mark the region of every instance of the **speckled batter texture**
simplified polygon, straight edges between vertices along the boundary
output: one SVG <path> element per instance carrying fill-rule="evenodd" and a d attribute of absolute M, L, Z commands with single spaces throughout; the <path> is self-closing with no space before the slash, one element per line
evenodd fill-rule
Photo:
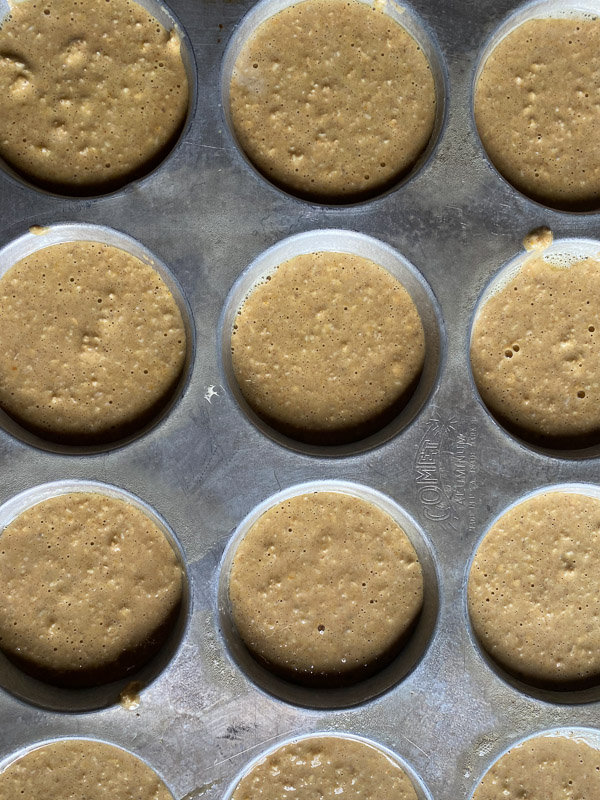
<path fill-rule="evenodd" d="M 0 279 L 0 407 L 23 426 L 47 439 L 68 444 L 91 444 L 112 442 L 139 429 L 164 408 L 179 384 L 186 354 L 186 338 L 183 319 L 173 296 L 155 269 L 120 249 L 93 242 L 75 242 L 50 246 L 22 259 Z"/>
<path fill-rule="evenodd" d="M 272 670 L 296 682 L 317 685 L 335 685 L 354 682 L 379 669 L 397 653 L 414 628 L 423 604 L 423 576 L 416 552 L 405 533 L 391 517 L 373 504 L 346 494 L 326 491 L 301 495 L 285 501 L 266 511 L 245 535 L 234 556 L 229 581 L 229 592 L 235 624 L 247 647 Z"/>
<path fill-rule="evenodd" d="M 24 177 L 46 188 L 72 194 L 109 191 L 151 170 L 173 145 L 183 126 L 188 108 L 188 84 L 177 34 L 162 27 L 142 6 L 128 0 L 29 0 L 13 4 L 11 13 L 0 28 L 0 156 Z"/>
<path fill-rule="evenodd" d="M 354 0 L 305 0 L 275 14 L 254 32 L 236 60 L 230 90 L 230 105 L 233 127 L 242 147 L 255 166 L 273 182 L 297 194 L 327 201 L 347 201 L 384 190 L 412 168 L 427 146 L 433 131 L 436 109 L 435 87 L 428 60 L 415 40 L 404 29 L 379 8 Z"/>
<path fill-rule="evenodd" d="M 162 532 L 144 513 L 125 501 L 95 493 L 81 492 L 58 496 L 41 502 L 22 513 L 1 532 L 0 543 L 0 649 L 26 671 L 47 681 L 67 686 L 97 685 L 129 674 L 156 652 L 168 636 L 179 609 L 182 596 L 182 573 L 177 556 Z"/>
<path fill-rule="evenodd" d="M 37 748 L 9 765 L 0 775 L 0 800 L 94 800 L 173 800 L 172 795 L 155 772 L 138 758 L 116 747 L 99 742 L 75 739 L 58 741 Z"/>
<path fill-rule="evenodd" d="M 505 178 L 521 191 L 542 203 L 561 208 L 583 210 L 600 206 L 600 95 L 600 20 L 582 17 L 533 19 L 522 24 L 499 43 L 486 61 L 476 86 L 475 97 L 475 120 L 484 146 L 492 161 Z"/>
<path fill-rule="evenodd" d="M 486 774 L 474 793 L 473 800 L 594 800 L 600 796 L 600 752 L 581 741 L 559 736 L 540 736 L 513 748 L 497 761 Z"/>
<path fill-rule="evenodd" d="M 534 443 L 561 448 L 590 446 L 600 441 L 600 350 L 597 339 L 600 328 L 600 262 L 590 258 L 565 267 L 557 267 L 534 254 L 504 287 L 486 301 L 475 321 L 471 344 L 471 361 L 475 382 L 484 402 L 495 417 L 512 432 Z"/>
<path fill-rule="evenodd" d="M 363 742 L 332 736 L 307 738 L 281 747 L 271 754 L 266 756 L 240 781 L 233 794 L 232 800 L 305 800 L 334 800 L 341 796 L 346 800 L 417 800 L 417 795 L 411 781 L 402 768 L 381 751 Z"/>
<path fill-rule="evenodd" d="M 575 687 L 597 683 L 600 678 L 600 500 L 589 496 L 555 491 L 541 494 L 523 502 L 507 512 L 493 526 L 478 549 L 471 569 L 468 586 L 469 612 L 475 633 L 485 649 L 506 670 L 530 683 L 560 687 Z"/>
<path fill-rule="evenodd" d="M 254 411 L 274 428 L 298 440 L 318 444 L 337 444 L 358 440 L 381 428 L 397 415 L 411 397 L 422 371 L 425 355 L 425 340 L 422 322 L 410 295 L 392 275 L 369 260 L 350 254 L 324 252 L 298 256 L 284 263 L 265 281 L 254 288 L 237 314 L 232 335 L 232 359 L 235 376 L 245 398 Z"/>

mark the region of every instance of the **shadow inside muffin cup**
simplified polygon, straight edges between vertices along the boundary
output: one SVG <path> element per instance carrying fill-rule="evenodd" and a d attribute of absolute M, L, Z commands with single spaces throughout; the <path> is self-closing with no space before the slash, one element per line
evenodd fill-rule
<path fill-rule="evenodd" d="M 91 199 L 111 195 L 148 178 L 167 162 L 183 140 L 196 113 L 198 85 L 197 67 L 191 42 L 185 30 L 171 9 L 161 0 L 131 0 L 145 9 L 168 31 L 174 31 L 179 38 L 181 43 L 180 52 L 188 83 L 188 106 L 185 118 L 159 152 L 139 167 L 116 179 L 83 185 L 73 184 L 59 184 L 39 178 L 0 157 L 0 168 L 10 179 L 29 189 L 53 196 L 76 199 L 84 198 Z M 0 0 L 0 26 L 10 14 L 12 3 L 7 0 Z"/>
<path fill-rule="evenodd" d="M 434 554 L 424 532 L 411 516 L 392 500 L 379 492 L 366 486 L 338 480 L 325 480 L 295 485 L 265 500 L 251 511 L 236 529 L 224 552 L 219 569 L 217 594 L 218 625 L 227 653 L 251 682 L 264 692 L 292 705 L 322 710 L 344 708 L 362 704 L 390 690 L 415 669 L 427 650 L 435 630 L 439 607 L 439 585 L 438 572 Z M 298 495 L 322 491 L 346 494 L 373 504 L 391 516 L 402 529 L 417 553 L 423 576 L 423 605 L 412 629 L 400 640 L 396 642 L 396 648 L 359 671 L 342 676 L 338 673 L 329 675 L 320 674 L 303 685 L 289 675 L 276 674 L 269 665 L 258 660 L 245 644 L 235 625 L 229 591 L 229 577 L 237 548 L 254 523 L 270 508 Z"/>
<path fill-rule="evenodd" d="M 219 323 L 219 352 L 224 383 L 249 421 L 265 435 L 284 447 L 309 455 L 338 457 L 356 454 L 380 446 L 410 425 L 428 401 L 438 382 L 445 353 L 445 332 L 440 309 L 434 294 L 420 272 L 402 255 L 385 243 L 364 234 L 348 230 L 329 229 L 305 232 L 282 240 L 258 256 L 240 276 L 228 294 Z M 372 261 L 385 269 L 403 285 L 415 305 L 422 322 L 425 338 L 425 353 L 423 369 L 418 378 L 395 403 L 357 429 L 339 429 L 333 432 L 309 431 L 282 427 L 280 423 L 258 415 L 247 402 L 235 377 L 231 349 L 231 337 L 238 311 L 254 288 L 283 263 L 299 255 L 317 252 L 349 253 Z"/>
<path fill-rule="evenodd" d="M 153 268 L 164 282 L 174 299 L 182 317 L 186 339 L 186 351 L 181 371 L 167 391 L 141 416 L 126 421 L 117 429 L 96 434 L 72 436 L 55 433 L 23 422 L 0 408 L 0 427 L 13 436 L 29 445 L 47 451 L 66 454 L 82 455 L 103 452 L 120 447 L 142 436 L 163 420 L 180 398 L 189 381 L 195 352 L 195 330 L 191 309 L 178 282 L 167 266 L 139 242 L 128 235 L 104 226 L 80 223 L 65 223 L 51 225 L 25 234 L 6 245 L 0 252 L 0 278 L 18 262 L 29 255 L 53 245 L 71 242 L 91 242 L 104 244 L 123 250 Z"/>
<path fill-rule="evenodd" d="M 244 162 L 255 175 L 284 194 L 320 206 L 337 206 L 358 205 L 384 195 L 404 185 L 424 167 L 434 153 L 446 123 L 446 100 L 448 93 L 447 77 L 441 54 L 433 33 L 409 5 L 391 0 L 380 3 L 376 0 L 359 0 L 368 5 L 375 5 L 386 13 L 412 36 L 428 60 L 433 78 L 436 101 L 436 112 L 431 135 L 424 149 L 415 162 L 389 180 L 365 192 L 349 195 L 317 196 L 292 189 L 288 185 L 279 183 L 259 170 L 245 152 L 236 134 L 232 119 L 230 105 L 230 88 L 236 62 L 245 44 L 262 24 L 279 12 L 304 0 L 259 0 L 242 19 L 234 31 L 225 51 L 221 74 L 221 102 L 225 123 L 230 137 Z"/>
<path fill-rule="evenodd" d="M 118 661 L 98 670 L 91 670 L 85 674 L 71 673 L 56 674 L 45 672 L 26 662 L 17 663 L 0 650 L 0 686 L 24 702 L 50 711 L 77 713 L 97 710 L 117 704 L 121 693 L 134 683 L 137 693 L 147 687 L 165 670 L 176 654 L 185 635 L 191 612 L 191 595 L 184 554 L 176 536 L 165 521 L 144 501 L 122 489 L 96 481 L 62 480 L 37 486 L 20 493 L 0 506 L 0 544 L 4 529 L 23 512 L 39 503 L 62 495 L 81 492 L 99 494 L 126 502 L 143 513 L 162 533 L 175 554 L 181 570 L 182 583 L 181 600 L 173 612 L 153 634 L 140 651 L 124 654 Z"/>

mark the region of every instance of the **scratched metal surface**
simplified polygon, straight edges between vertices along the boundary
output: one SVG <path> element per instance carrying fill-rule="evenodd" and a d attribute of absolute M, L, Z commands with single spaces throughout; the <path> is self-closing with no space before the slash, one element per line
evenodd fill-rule
<path fill-rule="evenodd" d="M 522 237 L 532 228 L 547 224 L 557 236 L 600 238 L 600 215 L 577 216 L 547 210 L 522 197 L 503 182 L 484 158 L 471 122 L 470 97 L 474 66 L 487 38 L 516 3 L 512 0 L 415 0 L 415 7 L 436 38 L 449 76 L 448 120 L 434 156 L 411 182 L 382 198 L 353 208 L 318 208 L 286 196 L 256 177 L 235 149 L 220 110 L 220 67 L 228 37 L 251 3 L 210 0 L 171 0 L 173 8 L 191 39 L 198 66 L 198 107 L 185 137 L 166 165 L 143 182 L 104 198 L 71 201 L 37 193 L 0 174 L 0 246 L 26 231 L 30 225 L 72 221 L 112 226 L 138 239 L 172 269 L 189 300 L 198 332 L 192 378 L 183 397 L 164 422 L 124 448 L 91 456 L 41 452 L 0 430 L 0 502 L 35 485 L 55 480 L 100 480 L 124 489 L 150 504 L 168 523 L 185 550 L 193 612 L 180 649 L 168 668 L 144 692 L 137 712 L 115 706 L 87 713 L 62 713 L 39 709 L 0 690 L 0 762 L 33 742 L 59 736 L 94 736 L 133 750 L 159 771 L 176 797 L 222 799 L 235 775 L 265 748 L 286 737 L 317 731 L 339 731 L 369 737 L 389 747 L 414 768 L 436 800 L 467 797 L 487 766 L 510 742 L 547 728 L 595 725 L 600 703 L 548 702 L 502 680 L 481 657 L 470 638 L 464 614 L 463 584 L 467 563 L 483 530 L 504 507 L 529 490 L 564 481 L 594 482 L 598 475 L 598 459 L 562 460 L 524 447 L 497 428 L 475 396 L 468 374 L 467 343 L 471 311 L 491 274 L 520 250 Z M 440 380 L 431 399 L 411 425 L 377 449 L 336 459 L 291 452 L 258 432 L 223 388 L 216 343 L 218 317 L 229 289 L 243 269 L 266 248 L 289 235 L 317 228 L 348 228 L 367 233 L 395 247 L 422 272 L 439 301 L 447 335 L 447 350 Z M 352 709 L 319 711 L 288 705 L 258 690 L 228 657 L 217 623 L 217 566 L 236 525 L 261 501 L 283 488 L 320 478 L 362 483 L 391 497 L 422 527 L 431 543 L 439 575 L 439 619 L 428 649 L 411 675 L 380 697 Z"/>

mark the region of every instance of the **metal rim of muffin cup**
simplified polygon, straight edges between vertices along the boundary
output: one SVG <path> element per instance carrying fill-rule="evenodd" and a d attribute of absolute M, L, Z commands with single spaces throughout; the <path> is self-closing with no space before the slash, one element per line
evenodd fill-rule
<path fill-rule="evenodd" d="M 494 172 L 504 185 L 528 201 L 545 210 L 576 217 L 600 213 L 600 199 L 596 208 L 581 211 L 557 206 L 533 198 L 512 184 L 496 166 L 488 154 L 480 135 L 475 118 L 475 96 L 477 84 L 487 60 L 500 42 L 523 24 L 533 19 L 547 18 L 600 15 L 600 5 L 592 0 L 532 0 L 520 6 L 508 14 L 493 31 L 487 39 L 474 63 L 472 74 L 470 97 L 470 126 L 488 167 Z"/>
<path fill-rule="evenodd" d="M 182 316 L 186 338 L 186 353 L 180 378 L 174 390 L 158 413 L 138 429 L 120 439 L 99 444 L 85 445 L 62 444 L 42 437 L 28 430 L 0 408 L 0 428 L 10 435 L 28 445 L 48 452 L 75 455 L 85 455 L 117 450 L 150 432 L 168 417 L 180 401 L 189 385 L 195 357 L 196 343 L 196 332 L 191 306 L 178 281 L 166 264 L 135 238 L 107 226 L 92 224 L 67 222 L 43 226 L 40 233 L 29 232 L 11 241 L 0 250 L 0 279 L 20 260 L 51 245 L 73 242 L 90 242 L 110 245 L 133 255 L 156 271 L 171 293 Z"/>
<path fill-rule="evenodd" d="M 381 5 L 378 0 L 359 0 L 367 5 L 379 7 L 412 36 L 427 58 L 434 81 L 436 100 L 436 113 L 430 138 L 424 150 L 413 165 L 391 185 L 379 191 L 375 189 L 363 197 L 335 202 L 310 198 L 274 182 L 257 168 L 245 152 L 238 139 L 231 118 L 229 96 L 231 81 L 236 61 L 243 47 L 260 25 L 282 10 L 306 0 L 259 0 L 241 19 L 234 28 L 224 53 L 220 77 L 220 92 L 222 116 L 228 137 L 229 150 L 237 153 L 238 161 L 247 167 L 260 184 L 265 184 L 282 197 L 315 207 L 342 210 L 366 205 L 385 197 L 408 184 L 430 163 L 446 128 L 448 112 L 449 80 L 445 61 L 433 30 L 415 11 L 410 4 L 401 0 L 384 0 Z"/>
<path fill-rule="evenodd" d="M 493 518 L 477 541 L 467 563 L 462 585 L 462 611 L 469 640 L 481 663 L 487 666 L 505 684 L 523 694 L 546 703 L 558 706 L 586 704 L 600 700 L 600 675 L 595 685 L 582 689 L 543 688 L 527 682 L 523 679 L 517 677 L 501 666 L 485 648 L 474 631 L 468 605 L 468 582 L 474 560 L 480 547 L 488 534 L 504 515 L 532 498 L 549 493 L 562 493 L 582 495 L 600 500 L 600 487 L 593 484 L 578 482 L 564 482 L 539 487 L 517 498 L 505 507 Z"/>
<path fill-rule="evenodd" d="M 192 613 L 191 579 L 186 567 L 186 559 L 181 543 L 164 518 L 146 502 L 127 490 L 108 484 L 92 480 L 71 479 L 55 481 L 34 486 L 11 497 L 0 506 L 0 539 L 5 528 L 23 512 L 43 501 L 66 494 L 87 492 L 104 495 L 111 498 L 124 501 L 142 512 L 154 523 L 165 537 L 176 556 L 181 569 L 182 581 L 182 597 L 177 619 L 159 650 L 151 658 L 130 674 L 116 681 L 88 688 L 69 689 L 46 683 L 27 674 L 12 663 L 0 648 L 0 687 L 21 702 L 54 712 L 81 713 L 98 711 L 118 704 L 121 692 L 132 682 L 140 682 L 139 693 L 143 692 L 163 674 L 174 659 L 186 636 Z"/>
<path fill-rule="evenodd" d="M 380 446 L 398 435 L 416 420 L 437 390 L 446 357 L 446 332 L 439 304 L 431 288 L 419 270 L 399 252 L 386 243 L 365 234 L 350 230 L 323 229 L 304 232 L 281 240 L 257 256 L 240 275 L 229 292 L 219 319 L 217 338 L 221 372 L 223 383 L 243 414 L 261 433 L 279 445 L 305 455 L 321 457 L 339 457 L 355 455 Z M 383 268 L 401 283 L 413 300 L 422 322 L 425 336 L 425 356 L 423 370 L 417 386 L 406 405 L 393 420 L 374 433 L 360 440 L 340 445 L 313 445 L 296 440 L 278 431 L 260 418 L 244 398 L 234 373 L 231 350 L 231 336 L 237 312 L 254 288 L 260 284 L 283 263 L 298 255 L 316 252 L 335 252 L 352 254 L 369 259 Z"/>
<path fill-rule="evenodd" d="M 67 188 L 64 192 L 36 185 L 35 181 L 22 175 L 0 156 L 0 170 L 10 182 L 46 196 L 77 201 L 85 201 L 112 197 L 132 188 L 137 188 L 144 185 L 160 171 L 179 149 L 196 115 L 198 96 L 198 85 L 197 64 L 191 41 L 183 25 L 168 5 L 162 0 L 132 0 L 138 5 L 145 9 L 168 31 L 174 31 L 180 39 L 180 51 L 188 83 L 188 109 L 179 134 L 162 158 L 146 172 L 130 179 L 125 176 L 119 186 L 103 192 L 91 187 L 88 193 L 83 186 L 82 191 L 71 193 Z M 11 4 L 9 0 L 0 0 L 0 26 L 11 11 Z"/>
<path fill-rule="evenodd" d="M 401 768 L 410 780 L 416 793 L 418 800 L 433 800 L 433 796 L 422 779 L 409 762 L 385 745 L 373 739 L 341 730 L 333 730 L 322 731 L 318 731 L 282 738 L 265 750 L 264 749 L 241 769 L 227 788 L 222 800 L 230 800 L 239 784 L 261 761 L 274 753 L 281 748 L 307 740 L 319 738 L 330 738 L 353 741 L 367 745 L 385 756 L 393 763 Z"/>
<path fill-rule="evenodd" d="M 473 788 L 468 795 L 468 800 L 473 800 L 474 795 L 481 782 L 493 766 L 510 751 L 534 739 L 543 737 L 558 738 L 564 738 L 582 741 L 593 749 L 600 751 L 600 730 L 582 726 L 559 726 L 551 728 L 535 731 L 507 744 L 502 751 L 493 755 L 482 770 L 477 770 L 478 776 L 474 782 Z"/>
<path fill-rule="evenodd" d="M 564 460 L 576 460 L 591 459 L 600 456 L 600 441 L 586 448 L 574 449 L 559 449 L 540 445 L 521 437 L 507 429 L 494 415 L 482 398 L 475 380 L 472 367 L 470 352 L 475 324 L 480 313 L 488 300 L 514 278 L 527 260 L 533 257 L 555 256 L 558 261 L 561 255 L 568 259 L 578 258 L 583 259 L 588 257 L 600 260 L 600 241 L 588 238 L 574 237 L 554 240 L 550 245 L 542 250 L 522 251 L 500 267 L 488 282 L 478 298 L 470 319 L 467 341 L 467 369 L 472 392 L 494 427 L 522 448 L 544 456 Z"/>
<path fill-rule="evenodd" d="M 50 746 L 63 742 L 81 742 L 81 741 L 106 745 L 113 747 L 135 758 L 140 761 L 154 773 L 162 782 L 173 799 L 175 800 L 176 795 L 172 790 L 164 777 L 146 758 L 135 752 L 127 748 L 108 740 L 100 738 L 88 736 L 66 735 L 39 740 L 23 746 L 0 761 L 0 775 L 20 759 L 43 747 Z"/>
<path fill-rule="evenodd" d="M 327 711 L 355 707 L 366 703 L 388 692 L 407 678 L 423 660 L 434 638 L 438 623 L 440 599 L 440 574 L 435 551 L 427 534 L 409 513 L 390 497 L 366 485 L 343 480 L 315 480 L 293 485 L 269 497 L 254 507 L 238 525 L 225 548 L 217 573 L 217 630 L 228 657 L 257 689 L 290 705 L 315 711 Z M 229 592 L 229 579 L 232 563 L 239 545 L 252 526 L 267 511 L 278 504 L 299 495 L 320 492 L 330 492 L 344 494 L 366 501 L 387 513 L 403 530 L 417 553 L 423 576 L 423 605 L 416 624 L 407 642 L 391 662 L 369 677 L 351 685 L 334 688 L 317 688 L 294 683 L 278 676 L 260 663 L 246 646 L 234 623 Z"/>

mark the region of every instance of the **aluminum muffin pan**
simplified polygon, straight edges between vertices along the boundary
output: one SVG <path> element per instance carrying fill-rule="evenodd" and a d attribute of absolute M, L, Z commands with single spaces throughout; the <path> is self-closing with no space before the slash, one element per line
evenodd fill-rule
<path fill-rule="evenodd" d="M 0 762 L 36 742 L 67 736 L 93 737 L 134 751 L 161 774 L 177 800 L 223 800 L 231 784 L 251 760 L 276 743 L 317 731 L 354 734 L 383 745 L 412 767 L 435 800 L 467 798 L 491 762 L 508 746 L 541 730 L 599 728 L 600 702 L 555 702 L 507 682 L 485 662 L 471 636 L 464 610 L 464 576 L 477 541 L 500 512 L 532 491 L 551 484 L 600 482 L 599 457 L 565 458 L 524 445 L 499 428 L 480 401 L 470 378 L 469 353 L 470 325 L 478 299 L 496 272 L 520 251 L 523 238 L 532 229 L 547 225 L 558 239 L 600 239 L 600 215 L 563 213 L 532 202 L 501 180 L 482 150 L 473 122 L 472 93 L 474 74 L 487 41 L 519 4 L 514 0 L 414 0 L 412 6 L 438 48 L 448 76 L 447 117 L 434 152 L 410 179 L 391 192 L 353 207 L 324 207 L 297 200 L 272 186 L 244 161 L 228 131 L 223 114 L 222 76 L 225 50 L 252 3 L 248 0 L 172 0 L 173 10 L 187 32 L 198 66 L 198 106 L 186 132 L 163 166 L 145 179 L 106 197 L 74 200 L 40 193 L 0 173 L 0 248 L 21 236 L 33 225 L 46 226 L 66 220 L 121 230 L 169 266 L 189 302 L 197 333 L 191 376 L 180 399 L 158 425 L 122 447 L 100 453 L 49 452 L 0 429 L 0 504 L 28 489 L 54 481 L 101 481 L 145 500 L 168 525 L 183 548 L 191 593 L 189 620 L 178 651 L 142 694 L 139 709 L 127 710 L 117 703 L 95 712 L 45 710 L 0 690 Z M 267 498 L 302 483 L 331 480 L 358 484 L 384 494 L 421 528 L 435 558 L 439 581 L 439 609 L 428 647 L 410 672 L 379 695 L 345 708 L 299 707 L 261 690 L 228 653 L 227 631 L 220 626 L 218 579 L 222 556 L 242 520 Z M 390 246 L 415 267 L 439 302 L 445 342 L 440 373 L 419 413 L 405 427 L 374 446 L 334 457 L 291 450 L 256 427 L 224 384 L 217 334 L 227 295 L 246 267 L 287 237 L 325 229 L 359 232 Z"/>

